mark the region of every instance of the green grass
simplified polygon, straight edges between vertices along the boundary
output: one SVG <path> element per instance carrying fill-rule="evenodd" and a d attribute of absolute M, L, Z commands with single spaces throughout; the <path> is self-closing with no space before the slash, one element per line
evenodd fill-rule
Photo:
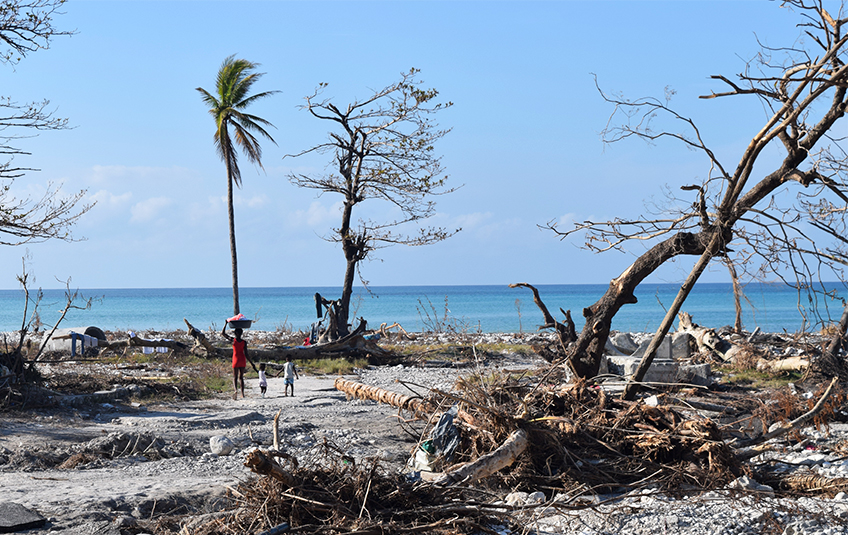
<path fill-rule="evenodd" d="M 368 366 L 368 359 L 358 359 L 350 360 L 342 358 L 334 359 L 311 359 L 298 361 L 297 366 L 300 372 L 309 373 L 319 375 L 328 375 L 349 374 L 353 372 L 354 368 L 364 368 Z"/>
<path fill-rule="evenodd" d="M 731 367 L 717 367 L 716 371 L 722 374 L 721 383 L 740 386 L 748 386 L 754 388 L 778 388 L 786 386 L 789 382 L 797 382 L 801 380 L 804 372 L 796 371 L 773 372 L 761 371 L 754 369 L 745 369 L 741 370 Z"/>

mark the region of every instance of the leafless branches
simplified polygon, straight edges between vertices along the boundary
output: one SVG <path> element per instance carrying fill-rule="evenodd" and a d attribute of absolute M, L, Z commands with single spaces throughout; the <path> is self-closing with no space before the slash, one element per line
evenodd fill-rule
<path fill-rule="evenodd" d="M 436 89 L 424 89 L 416 78 L 419 70 L 414 69 L 402 74 L 399 81 L 376 91 L 368 98 L 340 107 L 328 99 L 320 99 L 328 84 L 321 84 L 302 107 L 316 118 L 330 122 L 333 129 L 329 132 L 327 141 L 291 156 L 300 156 L 311 153 L 332 153 L 337 172 L 326 174 L 293 174 L 288 177 L 295 186 L 314 189 L 322 193 L 340 194 L 344 200 L 341 222 L 325 239 L 341 244 L 347 264 L 338 321 L 340 337 L 346 334 L 349 304 L 353 281 L 359 263 L 377 249 L 396 244 L 417 246 L 432 244 L 448 238 L 459 230 L 421 226 L 422 222 L 435 214 L 433 197 L 450 193 L 455 189 L 446 185 L 447 177 L 435 152 L 435 143 L 450 131 L 439 128 L 432 118 L 434 114 L 450 107 L 452 103 L 438 103 Z M 353 220 L 353 208 L 367 200 L 383 201 L 400 213 L 399 217 L 387 221 Z"/>
<path fill-rule="evenodd" d="M 15 64 L 29 53 L 48 48 L 52 37 L 62 35 L 72 35 L 71 31 L 60 31 L 53 26 L 53 15 L 60 14 L 59 9 L 66 0 L 1 0 L 0 5 L 0 62 Z"/>
<path fill-rule="evenodd" d="M 570 358 L 581 376 L 593 376 L 613 316 L 623 305 L 635 301 L 633 289 L 664 262 L 681 255 L 701 256 L 671 309 L 675 309 L 711 260 L 729 258 L 746 276 L 794 279 L 791 283 L 800 289 L 814 289 L 813 282 L 841 276 L 847 259 L 845 233 L 848 228 L 848 179 L 844 127 L 838 125 L 848 108 L 848 38 L 842 30 L 848 20 L 844 2 L 835 17 L 818 2 L 791 0 L 782 3 L 800 15 L 805 39 L 797 41 L 790 47 L 778 48 L 764 46 L 737 77 L 712 76 L 726 87 L 701 98 L 755 97 L 770 114 L 732 165 L 726 165 L 703 137 L 694 120 L 669 107 L 673 91 L 667 89 L 664 98 L 629 99 L 597 90 L 614 108 L 602 136 L 606 144 L 634 138 L 652 144 L 669 138 L 705 156 L 707 177 L 693 186 L 689 177 L 681 177 L 682 189 L 695 194 L 687 199 L 671 195 L 663 208 L 638 218 L 579 222 L 564 231 L 551 222 L 545 226 L 563 238 L 580 233 L 589 250 L 602 251 L 624 248 L 628 242 L 641 241 L 655 244 L 618 277 L 601 300 L 584 310 L 587 325 L 571 349 Z M 664 321 L 659 340 L 671 323 Z M 673 318 L 679 310 L 669 310 L 667 318 Z M 728 118 L 727 127 L 732 128 L 732 118 Z"/>

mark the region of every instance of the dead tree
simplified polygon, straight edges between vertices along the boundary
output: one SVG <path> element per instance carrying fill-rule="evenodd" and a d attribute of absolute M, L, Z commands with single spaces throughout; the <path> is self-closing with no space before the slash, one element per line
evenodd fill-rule
<path fill-rule="evenodd" d="M 537 289 L 533 286 L 527 283 L 514 283 L 509 285 L 510 288 L 524 287 L 529 289 L 533 292 L 534 302 L 543 314 L 543 318 L 545 322 L 539 329 L 544 329 L 553 328 L 557 334 L 562 356 L 566 355 L 569 344 L 575 341 L 577 337 L 574 323 L 572 319 L 570 310 L 560 310 L 563 314 L 565 318 L 565 322 L 560 322 L 554 318 L 542 300 Z M 559 357 L 558 353 L 550 354 L 546 351 L 539 353 L 550 362 Z"/>
<path fill-rule="evenodd" d="M 671 198 L 668 217 L 643 217 L 596 222 L 586 221 L 564 231 L 549 223 L 547 227 L 563 237 L 585 232 L 587 248 L 598 252 L 623 248 L 632 240 L 652 240 L 655 244 L 612 282 L 600 300 L 582 311 L 587 322 L 569 352 L 569 359 L 580 377 L 596 376 L 612 320 L 623 305 L 636 302 L 635 288 L 665 262 L 686 255 L 699 257 L 653 339 L 634 380 L 639 382 L 694 284 L 711 261 L 733 255 L 748 260 L 748 264 L 734 263 L 750 276 L 776 276 L 786 279 L 786 269 L 799 289 L 809 289 L 825 268 L 841 279 L 841 267 L 848 264 L 845 235 L 848 194 L 845 153 L 833 137 L 848 105 L 848 38 L 842 31 L 848 19 L 836 20 L 818 3 L 801 0 L 783 2 L 800 16 L 802 30 L 811 38 L 809 47 L 770 48 L 765 46 L 736 81 L 721 75 L 711 77 L 728 86 L 726 91 L 712 93 L 701 98 L 755 97 L 771 115 L 760 130 L 755 133 L 733 167 L 727 167 L 707 144 L 694 121 L 669 108 L 668 100 L 652 98 L 629 100 L 600 93 L 615 108 L 603 138 L 609 144 L 635 137 L 650 142 L 671 138 L 703 154 L 710 170 L 702 184 L 682 186 L 683 191 L 698 191 L 693 200 Z M 761 154 L 773 146 L 781 147 L 784 157 L 767 171 Z M 784 202 L 774 193 L 793 186 L 801 186 L 796 200 Z M 686 128 L 678 132 L 653 124 L 666 118 Z M 626 391 L 627 398 L 635 395 L 635 384 Z M 775 61 L 782 54 L 784 62 Z"/>
<path fill-rule="evenodd" d="M 411 234 L 397 232 L 398 227 L 407 228 L 418 225 L 435 214 L 434 196 L 450 193 L 439 158 L 435 153 L 435 143 L 450 131 L 438 128 L 431 115 L 449 107 L 451 103 L 436 103 L 437 90 L 421 88 L 416 69 L 402 74 L 401 80 L 375 92 L 368 98 L 340 107 L 329 100 L 318 99 L 327 85 L 322 83 L 302 107 L 314 117 L 328 122 L 335 130 L 330 132 L 328 141 L 291 156 L 299 156 L 311 153 L 332 153 L 338 174 L 316 175 L 293 174 L 288 177 L 294 185 L 342 196 L 344 202 L 340 224 L 324 239 L 340 244 L 346 261 L 346 268 L 340 297 L 332 309 L 336 332 L 334 338 L 348 335 L 348 324 L 354 280 L 361 262 L 377 249 L 395 244 L 418 246 L 437 243 L 457 232 L 435 227 L 420 227 Z M 398 220 L 381 222 L 353 219 L 354 207 L 368 200 L 388 202 L 402 213 Z"/>

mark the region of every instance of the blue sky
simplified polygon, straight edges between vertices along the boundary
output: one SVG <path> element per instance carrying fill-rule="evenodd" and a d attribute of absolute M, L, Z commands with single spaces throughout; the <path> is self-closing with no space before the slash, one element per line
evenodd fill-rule
<path fill-rule="evenodd" d="M 403 70 L 421 68 L 420 78 L 455 105 L 438 116 L 440 126 L 453 129 L 436 147 L 456 192 L 440 198 L 434 223 L 464 231 L 435 246 L 385 248 L 361 270 L 372 285 L 554 283 L 607 283 L 629 265 L 634 256 L 615 252 L 596 255 L 537 227 L 547 222 L 638 216 L 645 201 L 661 195 L 661 187 L 696 183 L 708 173 L 708 161 L 672 141 L 650 146 L 636 140 L 604 147 L 599 136 L 612 110 L 596 91 L 593 73 L 603 89 L 630 97 L 661 96 L 667 85 L 678 92 L 671 103 L 681 114 L 695 119 L 708 143 L 730 168 L 767 113 L 752 99 L 700 100 L 697 96 L 723 88 L 708 77 L 715 74 L 735 75 L 758 50 L 757 41 L 788 45 L 798 36 L 797 17 L 775 2 L 753 1 L 341 2 L 69 1 L 55 23 L 77 34 L 53 40 L 51 49 L 32 54 L 15 67 L 4 66 L 4 93 L 18 101 L 49 99 L 57 116 L 69 118 L 74 129 L 40 134 L 17 144 L 33 154 L 17 162 L 41 169 L 15 182 L 16 194 L 37 196 L 49 181 L 60 183 L 66 193 L 84 189 L 96 205 L 74 229 L 77 243 L 51 242 L 5 249 L 0 267 L 0 288 L 13 288 L 26 249 L 38 286 L 62 287 L 57 278 L 81 288 L 164 287 L 226 287 L 230 285 L 224 167 L 212 148 L 214 124 L 194 88 L 213 90 L 217 67 L 231 54 L 259 63 L 265 75 L 255 89 L 281 91 L 250 110 L 274 123 L 277 146 L 264 143 L 264 173 L 242 160 L 243 188 L 236 193 L 236 224 L 241 286 L 340 286 L 344 268 L 341 250 L 321 239 L 338 222 L 339 198 L 293 187 L 285 177 L 292 171 L 322 170 L 330 161 L 329 155 L 282 159 L 325 140 L 328 127 L 297 108 L 321 81 L 330 84 L 324 94 L 340 106 L 396 81 Z M 659 271 L 652 282 L 683 280 L 695 259 L 684 259 Z M 725 281 L 727 273 L 718 266 L 704 280 Z M 381 217 L 388 207 L 367 206 L 369 216 Z"/>

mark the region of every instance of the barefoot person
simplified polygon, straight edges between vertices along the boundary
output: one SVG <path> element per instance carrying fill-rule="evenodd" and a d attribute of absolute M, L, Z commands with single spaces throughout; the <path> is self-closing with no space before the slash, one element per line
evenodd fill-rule
<path fill-rule="evenodd" d="M 233 357 L 232 361 L 233 377 L 233 384 L 234 388 L 233 399 L 237 399 L 238 392 L 240 387 L 243 399 L 245 397 L 244 382 L 244 374 L 247 362 L 249 361 L 255 372 L 257 370 L 255 365 L 249 357 L 247 347 L 246 341 L 242 339 L 243 330 L 239 328 L 234 329 L 235 338 L 226 333 L 227 324 L 225 323 L 221 333 L 226 338 L 232 342 L 233 346 Z"/>
<path fill-rule="evenodd" d="M 288 395 L 288 390 L 291 386 L 291 396 L 294 396 L 294 382 L 295 376 L 299 381 L 299 375 L 295 366 L 292 360 L 291 356 L 286 356 L 286 363 L 284 369 L 284 397 Z"/>

